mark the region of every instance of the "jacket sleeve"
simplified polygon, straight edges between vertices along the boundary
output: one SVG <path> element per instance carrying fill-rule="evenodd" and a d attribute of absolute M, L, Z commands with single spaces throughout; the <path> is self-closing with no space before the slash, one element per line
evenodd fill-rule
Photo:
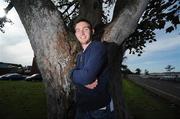
<path fill-rule="evenodd" d="M 72 69 L 69 71 L 69 77 L 72 81 L 73 79 L 73 74 L 74 70 L 79 70 L 77 62 L 78 64 L 79 60 L 79 53 L 76 58 L 76 66 Z"/>
<path fill-rule="evenodd" d="M 105 47 L 104 45 L 99 43 L 100 44 L 95 44 L 92 48 L 90 52 L 90 58 L 89 56 L 88 61 L 82 69 L 74 69 L 72 73 L 73 78 L 73 82 L 76 84 L 85 85 L 89 84 L 96 80 L 97 77 L 98 79 L 98 75 L 101 71 L 106 61 L 107 56 Z"/>

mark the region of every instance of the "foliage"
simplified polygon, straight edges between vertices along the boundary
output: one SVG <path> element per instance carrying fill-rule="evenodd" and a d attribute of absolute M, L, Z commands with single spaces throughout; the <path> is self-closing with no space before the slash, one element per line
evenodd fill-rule
<path fill-rule="evenodd" d="M 144 72 L 145 75 L 149 75 L 149 72 L 146 68 Z"/>
<path fill-rule="evenodd" d="M 155 30 L 157 30 L 166 29 L 166 33 L 169 33 L 176 29 L 178 24 L 180 24 L 179 17 L 179 13 L 180 5 L 179 7 L 180 2 L 177 0 L 168 0 L 170 1 L 164 0 L 150 0 L 150 1 L 143 15 L 140 20 L 136 29 L 135 32 L 130 35 L 127 39 L 125 43 L 126 49 L 130 50 L 129 54 L 133 54 L 137 53 L 139 57 L 143 52 L 143 48 L 147 46 L 144 45 L 148 42 L 151 43 L 156 40 L 155 35 Z M 62 14 L 64 20 L 67 25 L 71 27 L 72 23 L 75 18 L 77 18 L 80 7 L 79 2 L 81 0 L 71 0 L 71 3 L 67 0 L 54 0 L 56 1 L 56 5 L 60 10 Z M 116 3 L 115 2 L 114 0 L 103 0 L 102 5 L 103 3 L 105 7 L 106 5 L 107 11 L 109 13 L 105 14 L 103 12 L 102 20 L 104 24 L 108 24 L 110 21 L 109 22 L 109 17 L 110 9 L 112 9 L 110 6 Z M 69 9 L 71 9 L 71 11 L 69 14 Z"/>
<path fill-rule="evenodd" d="M 131 51 L 129 52 L 133 54 L 137 53 L 139 57 L 143 52 L 143 48 L 147 46 L 144 45 L 148 42 L 151 43 L 154 41 L 156 41 L 155 36 L 155 30 L 166 29 L 166 33 L 169 33 L 176 29 L 178 24 L 180 24 L 179 17 L 180 2 L 177 0 L 150 0 L 150 1 L 142 17 L 139 22 L 137 27 L 134 33 L 130 35 L 126 42 L 126 47 Z M 166 28 L 165 29 L 165 24 L 168 27 Z"/>
<path fill-rule="evenodd" d="M 180 24 L 179 15 L 180 4 L 179 0 L 150 0 L 150 1 L 144 13 L 141 18 L 135 31 L 135 32 L 130 35 L 126 40 L 125 45 L 126 49 L 129 49 L 130 53 L 134 54 L 137 53 L 139 57 L 143 52 L 143 48 L 147 46 L 144 45 L 149 42 L 150 43 L 156 41 L 155 36 L 155 30 L 167 29 L 166 30 L 166 32 L 169 33 L 176 29 L 178 24 Z M 81 0 L 52 0 L 62 14 L 62 17 L 65 23 L 69 29 L 72 28 L 72 24 L 74 19 L 76 19 L 79 14 L 80 8 L 80 4 Z M 110 22 L 109 20 L 111 5 L 115 4 L 115 0 L 100 0 L 101 4 L 103 4 L 107 9 L 108 13 L 104 15 L 105 11 L 102 10 L 103 13 L 102 18 L 102 23 L 107 24 Z M 3 31 L 2 28 L 4 27 L 4 23 L 8 21 L 3 19 L 4 20 L 0 20 L 0 30 Z M 11 0 L 5 0 L 9 2 Z"/>
<path fill-rule="evenodd" d="M 62 17 L 66 25 L 69 26 L 69 30 L 70 29 L 73 22 L 73 20 L 77 18 L 79 14 L 80 4 L 80 0 L 53 0 L 54 4 L 57 6 L 60 11 L 62 15 Z M 105 15 L 104 12 L 102 16 L 102 20 L 104 23 L 108 23 L 108 18 L 110 15 L 110 10 L 109 6 L 110 6 L 115 3 L 115 0 L 100 0 L 99 3 L 100 1 L 102 5 L 103 4 L 108 10 L 107 9 L 108 14 Z"/>
<path fill-rule="evenodd" d="M 0 19 L 0 30 L 3 34 L 5 31 L 3 30 L 3 26 L 4 27 L 6 22 L 11 23 L 13 22 L 11 20 L 6 18 L 7 17 L 3 17 L 1 18 Z"/>
<path fill-rule="evenodd" d="M 141 74 L 141 70 L 142 69 L 138 68 L 134 71 L 136 71 L 136 74 L 140 75 Z"/>
<path fill-rule="evenodd" d="M 166 71 L 169 72 L 170 72 L 176 68 L 171 65 L 167 65 L 165 68 Z"/>
<path fill-rule="evenodd" d="M 55 0 L 53 1 L 56 6 L 61 13 L 62 15 L 63 20 L 67 26 L 71 25 L 73 20 L 78 16 L 78 14 L 80 6 L 78 0 L 70 0 L 72 1 L 64 0 Z"/>
<path fill-rule="evenodd" d="M 128 67 L 127 65 L 122 64 L 121 66 L 121 70 L 123 74 L 132 74 L 132 72 Z"/>
<path fill-rule="evenodd" d="M 6 14 L 10 11 L 13 6 L 12 3 L 10 3 L 10 0 L 4 0 L 9 3 L 9 5 L 4 9 L 5 15 L 5 16 L 1 18 L 0 16 L 0 30 L 3 34 L 5 31 L 3 30 L 3 26 L 4 27 L 6 22 L 11 23 L 12 25 L 13 22 L 9 19 L 6 17 Z"/>

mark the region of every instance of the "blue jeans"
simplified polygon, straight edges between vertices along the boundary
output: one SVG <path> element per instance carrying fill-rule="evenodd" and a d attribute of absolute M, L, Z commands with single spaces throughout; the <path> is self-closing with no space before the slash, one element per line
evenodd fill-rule
<path fill-rule="evenodd" d="M 76 115 L 75 119 L 115 119 L 114 116 L 114 111 L 112 112 L 111 113 L 110 109 L 102 110 L 86 111 L 87 112 L 81 111 L 77 109 L 76 114 Z"/>

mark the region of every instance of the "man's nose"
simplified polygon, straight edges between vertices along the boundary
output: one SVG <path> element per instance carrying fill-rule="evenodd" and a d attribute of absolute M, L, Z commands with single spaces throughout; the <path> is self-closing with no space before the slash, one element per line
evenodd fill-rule
<path fill-rule="evenodd" d="M 85 34 L 83 30 L 81 30 L 80 34 L 83 35 Z"/>

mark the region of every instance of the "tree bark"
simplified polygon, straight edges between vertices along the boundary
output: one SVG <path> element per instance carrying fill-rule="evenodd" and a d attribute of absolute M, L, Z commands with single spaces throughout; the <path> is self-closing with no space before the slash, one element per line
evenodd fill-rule
<path fill-rule="evenodd" d="M 109 87 L 110 91 L 113 101 L 115 111 L 115 115 L 117 119 L 129 119 L 130 117 L 129 113 L 126 106 L 125 107 L 125 103 L 124 96 L 122 90 L 122 78 L 121 65 L 122 63 L 125 50 L 123 46 L 122 45 L 120 46 L 114 43 L 106 43 L 107 48 L 108 52 L 108 60 L 110 71 L 110 83 Z"/>
<path fill-rule="evenodd" d="M 97 25 L 102 23 L 101 19 L 103 14 L 102 9 L 102 2 L 104 1 L 100 0 L 80 0 L 80 6 L 79 17 L 81 17 L 87 19 L 92 23 L 93 27 L 95 27 Z"/>
<path fill-rule="evenodd" d="M 110 89 L 112 96 L 114 104 L 115 111 L 115 115 L 117 119 L 128 119 L 132 117 L 130 116 L 128 111 L 125 105 L 125 102 L 124 97 L 122 91 L 122 75 L 120 67 L 122 63 L 124 54 L 126 50 L 124 46 L 124 42 L 127 37 L 132 33 L 133 33 L 136 28 L 137 24 L 138 21 L 146 7 L 148 3 L 147 0 L 142 0 L 126 1 L 127 2 L 125 5 L 125 0 L 117 0 L 112 21 L 104 30 L 105 31 L 102 37 L 102 41 L 104 41 L 109 42 L 107 46 L 108 50 L 108 58 L 111 75 Z"/>
<path fill-rule="evenodd" d="M 117 10 L 118 10 L 116 6 L 115 5 L 115 10 L 113 19 L 111 23 L 105 29 L 105 31 L 103 37 L 103 41 L 112 42 L 117 43 L 115 44 L 121 45 L 126 38 L 132 33 L 133 33 L 137 26 L 137 24 L 145 9 L 148 3 L 148 0 L 134 0 L 130 2 L 129 2 L 122 8 L 120 8 L 121 11 L 118 12 Z M 121 6 L 122 7 L 122 6 L 118 4 L 121 4 L 121 0 L 117 0 L 117 6 Z"/>
<path fill-rule="evenodd" d="M 68 73 L 71 68 L 72 68 L 73 64 L 74 55 L 72 53 L 72 49 L 71 45 L 68 41 L 68 34 L 64 26 L 64 22 L 62 20 L 61 15 L 54 5 L 50 0 L 11 0 L 20 18 L 28 36 L 35 55 L 37 63 L 43 78 L 46 88 L 48 108 L 48 119 L 65 119 L 72 118 L 69 115 L 69 110 L 73 101 L 72 99 L 73 92 L 70 79 L 69 80 Z"/>

